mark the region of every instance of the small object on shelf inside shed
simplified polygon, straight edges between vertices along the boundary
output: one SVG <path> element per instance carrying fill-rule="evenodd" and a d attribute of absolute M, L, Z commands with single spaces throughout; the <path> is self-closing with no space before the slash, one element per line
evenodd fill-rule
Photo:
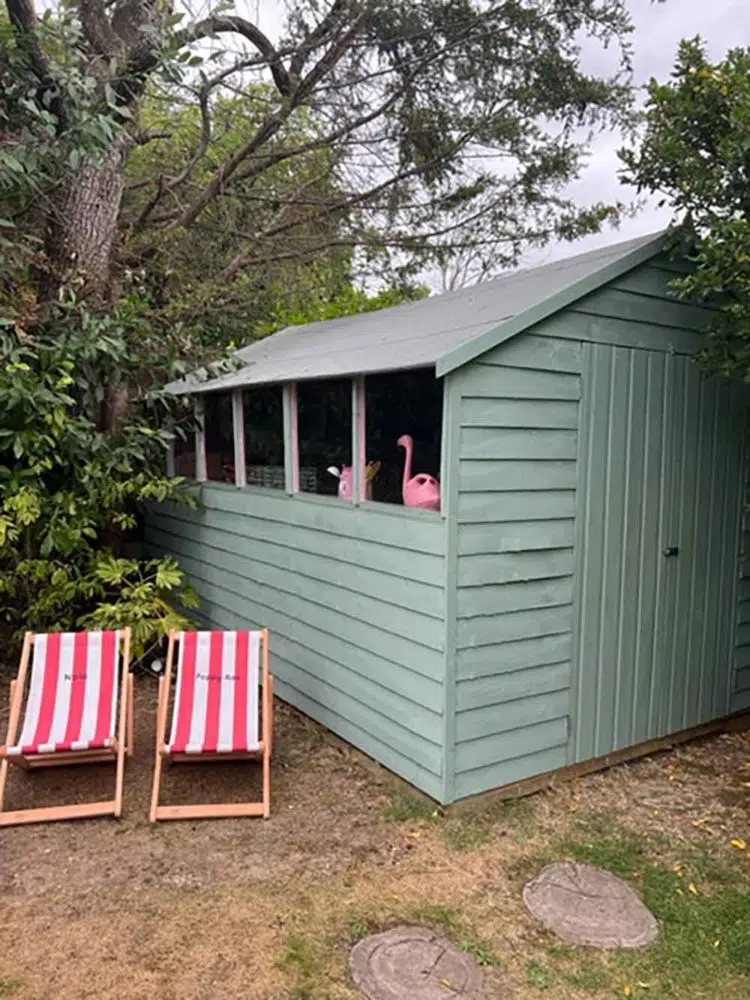
<path fill-rule="evenodd" d="M 433 476 L 426 473 L 420 473 L 412 476 L 413 438 L 408 434 L 404 434 L 398 440 L 397 444 L 405 449 L 405 460 L 402 489 L 403 501 L 405 506 L 439 511 L 441 506 L 440 489 L 440 482 Z"/>

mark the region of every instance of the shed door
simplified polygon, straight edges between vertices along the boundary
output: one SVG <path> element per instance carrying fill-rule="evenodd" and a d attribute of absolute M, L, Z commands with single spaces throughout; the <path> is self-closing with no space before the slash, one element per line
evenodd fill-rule
<path fill-rule="evenodd" d="M 580 441 L 579 593 L 578 676 L 572 760 L 584 760 L 715 719 L 727 711 L 742 462 L 742 402 L 739 392 L 716 381 L 704 379 L 698 366 L 685 356 L 589 344 L 584 390 L 584 421 Z"/>

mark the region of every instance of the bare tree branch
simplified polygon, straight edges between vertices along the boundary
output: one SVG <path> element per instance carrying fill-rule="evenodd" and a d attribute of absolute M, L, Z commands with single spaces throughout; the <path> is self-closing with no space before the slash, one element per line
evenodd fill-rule
<path fill-rule="evenodd" d="M 134 133 L 133 140 L 135 146 L 142 146 L 159 139 L 168 139 L 172 138 L 173 133 L 168 131 L 152 130 L 145 130 Z"/>
<path fill-rule="evenodd" d="M 163 174 L 158 178 L 155 192 L 149 200 L 136 221 L 131 228 L 133 232 L 143 228 L 150 218 L 161 199 L 164 193 L 173 191 L 190 177 L 197 165 L 207 152 L 211 141 L 212 131 L 209 104 L 209 93 L 205 86 L 198 94 L 198 99 L 201 116 L 201 135 L 198 147 L 189 159 L 184 169 L 174 177 L 168 177 Z"/>
<path fill-rule="evenodd" d="M 336 0 L 326 15 L 313 30 L 307 38 L 299 45 L 290 62 L 289 75 L 295 83 L 299 82 L 303 68 L 309 56 L 315 48 L 325 43 L 328 38 L 334 33 L 352 8 L 356 11 L 360 5 L 347 0 Z"/>
<path fill-rule="evenodd" d="M 326 52 L 301 81 L 295 94 L 295 100 L 299 102 L 309 95 L 320 81 L 330 72 L 346 53 L 351 43 L 356 36 L 364 19 L 364 15 L 360 13 L 356 16 L 348 29 L 335 39 Z"/>
<path fill-rule="evenodd" d="M 172 223 L 167 229 L 174 229 L 188 226 L 196 220 L 206 206 L 214 199 L 245 159 L 271 139 L 281 128 L 292 112 L 292 106 L 287 102 L 275 115 L 266 118 L 249 141 L 223 163 L 215 172 L 213 178 L 177 221 Z"/>
<path fill-rule="evenodd" d="M 231 33 L 240 35 L 253 44 L 267 63 L 278 90 L 284 97 L 289 97 L 293 91 L 288 73 L 278 52 L 270 40 L 257 26 L 242 18 L 235 16 L 220 16 L 216 15 L 202 20 L 178 33 L 177 42 L 181 45 L 222 33 Z"/>
<path fill-rule="evenodd" d="M 357 205 L 370 200 L 378 194 L 394 187 L 418 175 L 426 168 L 436 166 L 448 154 L 444 154 L 432 163 L 422 164 L 401 171 L 384 181 L 356 194 L 349 192 L 337 201 L 328 206 L 326 217 L 331 218 L 349 211 Z M 219 280 L 228 281 L 234 279 L 242 268 L 246 266 L 252 255 L 256 243 L 268 238 L 279 235 L 290 228 L 300 225 L 299 218 L 287 224 L 282 221 L 283 209 L 267 228 L 256 235 L 254 241 L 247 247 L 238 252 L 230 263 L 221 273 Z M 306 224 L 313 224 L 320 216 L 320 212 L 312 212 L 304 220 Z M 456 151 L 463 145 L 468 142 L 470 137 L 464 136 L 456 145 Z"/>

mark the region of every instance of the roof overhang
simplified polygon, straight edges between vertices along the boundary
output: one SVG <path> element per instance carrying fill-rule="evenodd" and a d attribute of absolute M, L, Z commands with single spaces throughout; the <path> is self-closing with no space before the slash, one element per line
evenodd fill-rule
<path fill-rule="evenodd" d="M 436 362 L 436 375 L 442 377 L 474 360 L 478 357 L 499 346 L 617 278 L 661 253 L 665 248 L 669 234 L 665 230 L 651 240 L 555 294 L 516 315 L 505 320 L 484 333 L 442 355 Z"/>
<path fill-rule="evenodd" d="M 664 230 L 654 235 L 638 239 L 635 246 L 552 293 L 510 315 L 496 312 L 495 317 L 482 316 L 482 297 L 493 284 L 471 286 L 458 324 L 437 329 L 427 342 L 421 332 L 412 330 L 413 310 L 428 302 L 434 306 L 442 297 L 349 318 L 360 325 L 372 326 L 371 338 L 357 343 L 352 347 L 346 342 L 350 329 L 344 319 L 317 322 L 301 327 L 288 327 L 270 336 L 273 346 L 265 349 L 263 340 L 254 342 L 236 353 L 235 357 L 245 363 L 233 371 L 209 377 L 205 368 L 168 384 L 165 390 L 175 395 L 231 391 L 247 387 L 362 375 L 433 368 L 437 377 L 442 378 L 569 306 L 662 252 L 668 241 L 670 230 Z M 387 342 L 378 327 L 384 313 L 400 317 L 399 338 Z M 324 335 L 326 340 L 311 351 L 306 346 L 300 353 L 298 334 L 308 328 L 318 340 Z M 540 272 L 585 258 L 589 253 L 539 267 Z M 439 307 L 443 314 L 455 304 L 450 293 Z M 533 267 L 530 272 L 518 272 L 507 276 L 513 278 L 536 271 Z"/>

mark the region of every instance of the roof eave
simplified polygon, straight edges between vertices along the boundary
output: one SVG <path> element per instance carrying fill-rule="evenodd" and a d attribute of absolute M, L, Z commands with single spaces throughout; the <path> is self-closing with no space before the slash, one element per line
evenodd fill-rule
<path fill-rule="evenodd" d="M 668 235 L 666 231 L 659 234 L 649 241 L 533 306 L 491 328 L 491 329 L 447 352 L 436 360 L 436 376 L 442 377 L 467 364 L 496 347 L 508 341 L 530 327 L 544 320 L 625 273 L 653 258 L 664 249 Z"/>
<path fill-rule="evenodd" d="M 228 391 L 272 385 L 282 385 L 290 382 L 305 383 L 327 378 L 355 378 L 363 375 L 386 374 L 404 371 L 415 371 L 435 368 L 435 360 L 421 360 L 405 365 L 394 364 L 386 368 L 356 369 L 338 372 L 334 375 L 305 375 L 254 382 L 250 380 L 232 379 L 228 376 L 221 376 L 210 380 L 190 382 L 185 379 L 177 380 L 167 384 L 163 390 L 172 395 L 204 395 L 213 392 Z M 240 375 L 245 369 L 240 369 L 233 375 Z"/>

